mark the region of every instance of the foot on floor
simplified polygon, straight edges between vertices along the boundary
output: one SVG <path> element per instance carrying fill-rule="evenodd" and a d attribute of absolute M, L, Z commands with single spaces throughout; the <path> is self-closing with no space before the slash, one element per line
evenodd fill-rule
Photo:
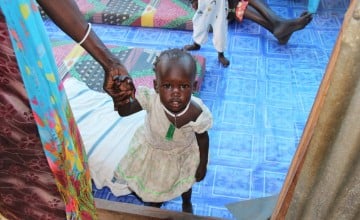
<path fill-rule="evenodd" d="M 182 207 L 182 211 L 185 212 L 193 214 L 193 210 L 192 203 L 190 202 L 186 202 L 184 203 L 183 201 Z"/>
<path fill-rule="evenodd" d="M 162 208 L 160 207 L 164 204 L 160 202 L 161 203 L 153 202 L 145 202 L 144 205 L 147 206 L 159 208 Z"/>
<path fill-rule="evenodd" d="M 218 58 L 219 62 L 221 63 L 223 67 L 228 67 L 230 65 L 230 61 L 222 54 L 224 53 L 219 53 Z"/>
<path fill-rule="evenodd" d="M 183 49 L 186 51 L 189 51 L 200 50 L 201 46 L 199 44 L 195 43 L 194 43 L 190 45 L 185 45 Z"/>

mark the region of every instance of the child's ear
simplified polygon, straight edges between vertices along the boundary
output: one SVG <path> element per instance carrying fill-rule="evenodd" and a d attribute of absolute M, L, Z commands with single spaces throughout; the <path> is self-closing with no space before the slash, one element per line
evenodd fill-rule
<path fill-rule="evenodd" d="M 158 93 L 159 91 L 158 92 L 159 88 L 158 83 L 156 79 L 154 79 L 153 82 L 153 86 L 155 91 Z"/>
<path fill-rule="evenodd" d="M 193 89 L 192 87 L 193 91 L 197 91 L 198 83 L 198 82 L 196 79 L 193 83 Z"/>

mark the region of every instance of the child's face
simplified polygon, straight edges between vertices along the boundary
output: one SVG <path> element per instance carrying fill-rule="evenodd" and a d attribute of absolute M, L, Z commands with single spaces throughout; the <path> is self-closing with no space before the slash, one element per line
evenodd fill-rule
<path fill-rule="evenodd" d="M 181 112 L 186 106 L 190 101 L 194 86 L 196 85 L 194 81 L 193 77 L 182 69 L 175 66 L 168 71 L 168 73 L 158 74 L 158 78 L 154 81 L 156 90 L 159 94 L 162 104 L 169 110 L 174 113 Z"/>

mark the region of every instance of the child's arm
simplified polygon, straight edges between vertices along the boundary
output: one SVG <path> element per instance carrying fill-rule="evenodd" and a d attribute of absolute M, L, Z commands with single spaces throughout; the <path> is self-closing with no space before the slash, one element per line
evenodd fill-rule
<path fill-rule="evenodd" d="M 209 138 L 207 130 L 206 132 L 205 132 L 201 134 L 195 133 L 197 141 L 199 147 L 200 157 L 200 162 L 195 175 L 196 181 L 198 182 L 204 179 L 205 175 L 206 175 L 208 159 L 209 143 Z"/>

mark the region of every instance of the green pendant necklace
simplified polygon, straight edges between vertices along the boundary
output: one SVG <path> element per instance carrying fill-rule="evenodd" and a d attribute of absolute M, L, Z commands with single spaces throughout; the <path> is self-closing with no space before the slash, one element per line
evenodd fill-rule
<path fill-rule="evenodd" d="M 188 110 L 190 105 L 190 100 L 189 102 L 186 106 L 184 110 L 178 113 L 174 113 L 170 111 L 161 103 L 162 107 L 167 114 L 174 118 L 174 124 L 172 123 L 171 122 L 167 131 L 166 136 L 165 138 L 170 141 L 174 139 L 173 138 L 177 125 L 177 117 L 179 117 L 185 114 Z"/>

